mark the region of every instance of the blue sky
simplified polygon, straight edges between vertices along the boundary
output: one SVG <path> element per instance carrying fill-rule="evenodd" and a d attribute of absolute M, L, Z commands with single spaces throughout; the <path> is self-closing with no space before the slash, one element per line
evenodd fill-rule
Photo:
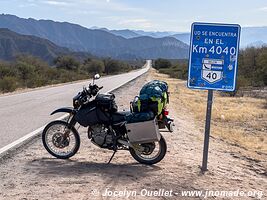
<path fill-rule="evenodd" d="M 164 0 L 0 0 L 0 13 L 13 14 L 24 18 L 47 19 L 58 21 L 65 21 L 79 24 L 86 27 L 98 26 L 99 27 L 105 27 L 111 29 L 127 29 L 158 31 L 168 31 L 189 32 L 191 23 L 195 21 L 206 22 L 238 23 L 242 26 L 267 26 L 267 0 L 216 0 Z"/>

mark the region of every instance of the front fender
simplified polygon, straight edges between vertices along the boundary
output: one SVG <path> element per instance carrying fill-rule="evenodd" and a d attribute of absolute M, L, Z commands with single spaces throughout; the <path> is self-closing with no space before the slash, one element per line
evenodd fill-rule
<path fill-rule="evenodd" d="M 60 108 L 52 112 L 50 115 L 55 115 L 53 114 L 63 112 L 66 113 L 75 113 L 75 112 L 74 108 L 70 107 L 62 107 L 64 108 Z"/>

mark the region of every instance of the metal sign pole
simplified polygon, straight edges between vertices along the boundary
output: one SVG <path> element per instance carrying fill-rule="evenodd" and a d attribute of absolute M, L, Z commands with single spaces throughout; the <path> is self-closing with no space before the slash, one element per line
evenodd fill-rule
<path fill-rule="evenodd" d="M 208 170 L 207 168 L 208 156 L 209 143 L 210 133 L 211 114 L 212 109 L 213 97 L 213 90 L 208 90 L 207 108 L 206 113 L 205 131 L 204 146 L 203 150 L 203 154 L 202 169 L 201 167 L 202 172 L 204 172 Z"/>

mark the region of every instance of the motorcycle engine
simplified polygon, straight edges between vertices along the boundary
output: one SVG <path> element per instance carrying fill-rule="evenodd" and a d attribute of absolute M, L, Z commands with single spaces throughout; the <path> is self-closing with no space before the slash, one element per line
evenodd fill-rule
<path fill-rule="evenodd" d="M 113 143 L 112 136 L 109 132 L 108 127 L 107 129 L 104 125 L 98 124 L 97 125 L 91 126 L 88 130 L 88 136 L 91 141 L 95 144 L 101 147 L 102 148 L 106 148 L 111 147 Z"/>

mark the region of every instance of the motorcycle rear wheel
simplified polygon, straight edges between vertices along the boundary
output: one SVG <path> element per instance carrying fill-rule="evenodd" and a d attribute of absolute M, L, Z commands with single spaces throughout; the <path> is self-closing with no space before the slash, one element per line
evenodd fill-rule
<path fill-rule="evenodd" d="M 57 158 L 62 159 L 67 159 L 75 155 L 79 149 L 80 145 L 80 138 L 78 133 L 74 126 L 70 129 L 66 128 L 68 127 L 68 123 L 64 121 L 58 120 L 49 123 L 45 128 L 42 134 L 42 141 L 45 148 L 50 154 Z M 67 132 L 67 137 L 65 137 L 65 136 Z"/>
<path fill-rule="evenodd" d="M 139 152 L 132 148 L 129 149 L 131 156 L 137 161 L 142 164 L 151 165 L 155 164 L 159 162 L 165 157 L 167 149 L 167 145 L 165 140 L 163 136 L 162 135 L 160 141 L 156 142 L 149 143 L 143 144 L 137 144 L 147 148 L 153 148 L 152 152 Z M 150 156 L 155 150 L 158 144 L 159 148 L 159 149 L 157 153 L 154 157 L 150 158 L 147 156 Z"/>

